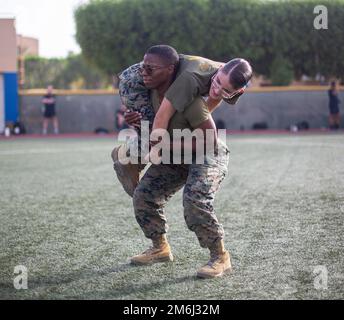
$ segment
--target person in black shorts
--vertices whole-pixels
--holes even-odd
[[[47,134],[48,127],[49,121],[50,120],[52,121],[54,129],[54,133],[57,134],[59,133],[59,125],[58,120],[56,114],[55,106],[56,102],[56,95],[53,94],[53,86],[49,85],[47,88],[47,94],[43,96],[42,102],[44,106],[43,111],[43,128],[42,132],[44,135]]]

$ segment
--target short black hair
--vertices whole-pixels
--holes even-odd
[[[157,45],[150,47],[146,52],[146,54],[150,54],[157,55],[161,58],[168,64],[174,65],[177,66],[179,62],[179,56],[176,50],[172,47],[168,45]]]
[[[252,68],[249,62],[244,59],[240,58],[236,58],[226,63],[222,69],[224,73],[229,75],[229,79],[231,84],[235,90],[245,87],[251,79],[253,74]]]

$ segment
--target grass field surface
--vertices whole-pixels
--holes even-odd
[[[202,281],[195,277],[197,269],[208,261],[208,252],[200,247],[194,234],[188,230],[184,221],[181,192],[171,199],[166,209],[169,226],[168,236],[176,261],[172,263],[135,267],[128,264],[130,257],[143,251],[150,245],[135,220],[131,200],[119,185],[112,168],[110,153],[116,141],[110,138],[58,139],[13,139],[0,141],[0,177],[1,181],[0,232],[0,299],[238,299],[344,299],[344,134],[315,134],[311,135],[262,135],[228,136],[227,142],[231,151],[229,172],[217,196],[215,204],[217,215],[226,232],[225,244],[232,256],[233,273],[223,278]],[[24,265],[28,272],[28,290],[14,289],[14,267]]]

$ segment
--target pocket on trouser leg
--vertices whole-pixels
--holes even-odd
[[[195,233],[202,247],[209,247],[209,243],[210,244],[218,240],[223,238],[224,234],[223,226],[219,224],[218,220],[214,212],[212,204],[208,206],[205,202],[201,203],[193,202],[193,200],[185,198],[184,201],[184,217],[188,228]]]
[[[218,190],[221,183],[224,179],[226,174],[225,169],[220,168],[217,166],[195,165],[190,168],[190,176],[187,182],[185,189],[185,193],[189,193],[191,197],[196,197],[197,200],[201,199],[205,196],[205,199],[213,199],[215,194]]]

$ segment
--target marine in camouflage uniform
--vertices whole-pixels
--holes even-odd
[[[207,265],[200,269],[197,275],[203,277],[221,276],[225,272],[231,270],[229,253],[225,250],[223,241],[224,231],[214,212],[214,203],[215,195],[227,173],[229,151],[226,145],[218,140],[218,144],[220,151],[213,157],[206,156],[204,163],[151,165],[136,187],[133,196],[133,201],[136,219],[147,238],[152,240],[154,246],[142,254],[131,258],[132,263],[143,264],[165,261],[172,261],[173,257],[165,235],[168,230],[164,209],[167,202],[177,191],[184,187],[183,196],[184,217],[188,228],[195,233],[201,246],[210,250],[211,258]],[[165,95],[172,103],[174,107],[178,104],[178,112],[171,119],[170,128],[182,129],[186,128],[195,129],[204,121],[211,117],[205,102],[200,96],[209,92],[210,78],[217,72],[219,65],[211,65],[206,58],[198,64],[198,57],[190,57],[193,64],[197,69],[195,73],[190,72],[184,73],[176,80]],[[151,92],[144,87],[138,64],[131,67],[121,74],[120,93],[123,102],[129,110],[141,112],[143,119],[153,122],[154,116],[154,107]],[[195,115],[206,117],[196,124]],[[240,95],[227,102],[234,105]],[[196,90],[189,90],[190,85],[196,87]],[[183,105],[184,101],[191,105]],[[195,92],[198,98],[194,97]]]
[[[136,218],[146,237],[152,239],[157,235],[166,234],[168,227],[164,213],[164,207],[168,200],[179,190],[184,187],[183,196],[184,218],[189,229],[195,232],[201,246],[207,248],[216,241],[223,238],[224,234],[223,228],[219,223],[214,212],[214,201],[216,193],[227,172],[229,150],[221,141],[219,145],[222,150],[211,162],[206,156],[206,163],[202,164],[180,165],[171,164],[151,165],[139,183],[134,193],[133,200]],[[119,91],[122,101],[129,110],[140,112],[143,120],[148,120],[152,125],[155,115],[152,94],[144,85],[138,63],[125,70],[120,76]],[[206,113],[206,117],[210,115],[203,100],[198,97],[184,114],[179,112],[171,119],[170,132],[175,128],[183,128],[183,123],[186,127],[188,120],[195,121],[194,116],[197,112]],[[186,122],[181,123],[180,118],[186,117]],[[204,116],[198,122],[205,120]],[[194,129],[190,124],[188,129]]]
[[[136,218],[146,237],[151,239],[158,235],[165,234],[168,228],[164,214],[164,208],[167,201],[179,190],[184,186],[183,197],[184,217],[187,225],[190,230],[195,232],[202,247],[208,247],[214,242],[223,238],[224,232],[215,215],[213,205],[216,193],[227,172],[229,152],[227,147],[220,139],[218,142],[218,152],[214,155],[210,154],[206,154],[202,163],[198,163],[194,157],[192,164],[169,164],[151,165],[139,183],[134,193],[133,200]],[[198,97],[182,112],[177,112],[170,120],[168,131],[173,138],[173,129],[188,129],[192,131],[211,116],[206,104],[202,98]],[[151,95],[153,108],[158,106],[159,102],[156,90],[152,90]]]

